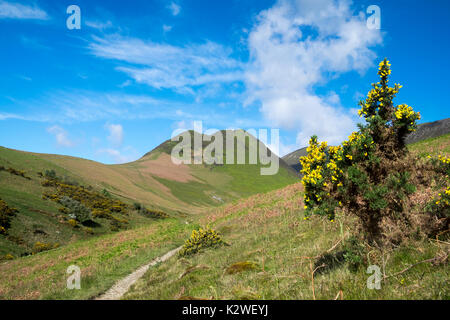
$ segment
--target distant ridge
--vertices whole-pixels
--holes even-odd
[[[406,144],[410,144],[418,142],[424,140],[441,136],[450,133],[450,118],[441,120],[420,124],[416,131],[407,136],[405,140]],[[306,155],[306,147],[297,150],[282,157],[283,160],[292,168],[297,172],[300,172],[301,166],[299,162],[299,158]]]
[[[406,143],[409,144],[421,141],[426,139],[438,137],[442,135],[450,133],[450,118],[445,119],[432,122],[425,123],[418,126],[417,130],[408,136],[405,140]]]

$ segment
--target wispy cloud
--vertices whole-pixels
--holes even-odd
[[[18,19],[41,20],[48,20],[49,18],[48,14],[43,10],[36,6],[23,5],[19,3],[12,2],[0,1],[0,19]]]
[[[24,117],[20,115],[8,113],[0,113],[0,120],[16,119],[21,120],[25,120],[25,117]],[[12,98],[9,99],[12,99],[14,103],[16,101]]]
[[[168,7],[168,8],[171,12],[173,16],[177,16],[181,11],[181,6],[174,2],[171,2],[169,6]]]
[[[228,83],[241,80],[243,76],[242,70],[243,64],[239,61],[231,57],[231,50],[213,42],[207,42],[203,44],[196,44],[183,47],[157,43],[134,38],[128,38],[117,36],[112,36],[104,38],[94,37],[89,46],[91,53],[97,57],[125,62],[130,65],[117,67],[119,71],[126,73],[138,83],[143,83],[158,89],[167,88],[183,92],[193,92],[192,87],[199,86],[211,83]]]
[[[93,28],[101,31],[112,28],[114,27],[113,23],[110,21],[109,20],[105,22],[90,20],[86,20],[85,23],[85,25],[91,28]]]
[[[58,146],[63,147],[70,147],[74,146],[74,143],[68,138],[68,134],[66,130],[65,130],[59,126],[55,125],[56,126],[49,127],[46,131],[53,135],[54,135]]]
[[[123,141],[123,129],[122,125],[118,124],[106,124],[105,127],[109,132],[108,140],[109,140],[111,144],[115,147],[119,147],[122,145]]]
[[[229,113],[217,114],[211,105],[170,100],[159,99],[146,95],[134,95],[121,92],[75,91],[59,91],[48,94],[44,94],[37,99],[14,100],[14,105],[19,111],[14,114],[0,112],[0,120],[13,119],[19,119],[27,121],[46,122],[64,124],[70,124],[80,122],[103,121],[110,123],[116,123],[121,120],[152,119],[163,119],[175,121],[186,120],[201,120],[224,127],[235,124],[233,118]]]
[[[337,94],[332,92],[324,96],[316,94],[314,88],[324,84],[331,78],[350,71],[357,71],[361,73],[373,65],[376,54],[369,48],[382,42],[382,37],[379,30],[368,30],[363,14],[353,14],[349,1],[319,0],[299,0],[295,2],[280,1],[271,8],[260,13],[257,24],[250,33],[248,42],[251,58],[248,67],[245,81],[248,91],[248,104],[257,101],[261,103],[261,112],[265,117],[283,128],[298,129],[297,142],[304,146],[311,135],[316,134],[322,139],[326,139],[333,143],[339,142],[355,127],[353,115],[341,108]]]
[[[120,164],[130,162],[138,159],[140,157],[139,156],[136,151],[131,147],[127,147],[122,150],[110,148],[106,148],[97,150],[96,154],[105,154],[109,156],[113,161],[116,164]]]
[[[170,31],[172,30],[172,26],[168,25],[166,25],[164,24],[162,28],[163,28],[163,30],[165,33]]]

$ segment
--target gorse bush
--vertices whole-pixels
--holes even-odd
[[[0,234],[7,234],[7,230],[10,228],[11,222],[11,218],[15,216],[18,211],[17,209],[9,207],[5,201],[0,199]]]
[[[34,254],[53,249],[60,247],[58,243],[47,243],[39,242],[39,241],[34,244],[32,252]]]
[[[187,256],[196,253],[202,249],[210,247],[214,247],[219,246],[224,244],[219,234],[214,230],[210,228],[203,229],[201,228],[198,230],[193,230],[190,239],[186,240],[184,245],[178,254],[181,256]]]
[[[405,137],[416,129],[420,114],[405,104],[395,106],[393,102],[394,98],[402,86],[396,84],[389,88],[390,63],[385,58],[379,65],[379,82],[373,84],[366,99],[361,101],[359,115],[365,119],[365,124],[358,124],[358,131],[352,133],[349,138],[340,145],[329,147],[326,142],[319,142],[316,136],[311,137],[307,151],[307,155],[300,158],[303,176],[302,180],[305,190],[304,198],[306,215],[317,214],[327,216],[331,221],[339,210],[355,215],[359,218],[365,235],[370,242],[379,243],[384,239],[389,238],[388,229],[392,230],[394,224],[404,232],[415,223],[411,217],[410,212],[418,212],[425,214],[424,208],[415,208],[412,198],[418,187],[427,188],[437,184],[441,187],[448,183],[448,161],[441,157],[434,162],[423,163],[419,158],[409,154],[405,144]],[[445,208],[434,209],[427,213],[429,217],[449,208],[444,202]],[[440,227],[448,225],[448,214],[445,223],[439,222]]]
[[[5,168],[4,166],[0,166],[0,171],[6,171],[13,175],[20,176],[28,180],[31,180],[31,178],[27,176],[25,171],[12,168],[13,167]]]
[[[91,210],[78,201],[71,198],[67,196],[63,196],[58,202],[66,208],[67,208],[69,217],[78,221],[81,222],[81,223],[92,219],[92,217]]]
[[[124,228],[128,225],[128,221],[120,218],[116,216],[117,214],[128,215],[129,206],[120,200],[112,198],[109,192],[105,190],[98,192],[94,191],[92,187],[85,187],[74,183],[68,184],[64,182],[62,178],[59,178],[53,170],[48,170],[44,173],[46,178],[41,182],[42,186],[50,188],[54,191],[43,192],[43,199],[47,199],[63,205],[60,211],[66,214],[71,218],[83,222],[96,218],[106,219],[110,220],[111,229],[114,231]]]

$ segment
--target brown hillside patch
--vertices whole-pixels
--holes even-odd
[[[140,171],[151,174],[164,179],[181,182],[185,183],[190,181],[194,181],[201,182],[191,175],[189,166],[184,164],[177,165],[172,162],[171,156],[165,153],[161,153],[156,160],[145,160],[140,163],[141,167]]]

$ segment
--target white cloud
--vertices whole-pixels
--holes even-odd
[[[46,131],[55,136],[58,146],[65,147],[70,147],[74,146],[74,143],[68,138],[68,134],[64,129],[59,126],[55,125],[47,129],[48,130]]]
[[[330,77],[335,77],[345,72],[354,71],[363,72],[373,64],[375,53],[369,48],[382,42],[380,30],[368,30],[363,14],[354,15],[350,7],[350,1],[318,0],[298,0],[296,1],[280,1],[271,8],[260,13],[257,24],[249,34],[248,42],[250,53],[250,62],[247,70],[245,82],[247,87],[248,98],[247,104],[258,100],[261,104],[261,111],[266,118],[271,120],[274,125],[290,129],[298,129],[297,144],[306,145],[310,136],[316,134],[323,140],[327,140],[331,143],[340,143],[356,125],[352,114],[340,107],[339,97],[334,91],[325,96],[315,94],[314,87],[326,84]],[[307,37],[304,33],[305,29],[309,31]]]
[[[163,25],[163,30],[164,32],[168,32],[172,30],[172,26],[168,25],[163,24],[165,25]]]
[[[25,117],[21,116],[21,115],[6,113],[0,113],[0,120],[17,119],[21,120],[25,120]],[[15,99],[11,98],[10,98],[14,103],[15,101]]]
[[[173,89],[179,92],[188,92],[193,93],[193,87],[213,83],[229,83],[243,79],[243,64],[231,57],[231,50],[212,42],[207,42],[203,44],[196,44],[183,47],[157,43],[134,38],[128,38],[117,36],[111,36],[104,38],[94,37],[94,41],[90,43],[89,48],[92,54],[98,57],[126,62],[130,66],[121,66],[116,69],[127,74],[137,82],[146,84],[158,89],[167,88]]]
[[[130,147],[128,147],[123,150],[114,149],[110,148],[96,150],[98,154],[106,154],[111,157],[114,163],[119,164],[130,162],[138,159],[139,157],[134,149]]]
[[[181,10],[181,6],[175,3],[176,2],[171,2],[171,3],[168,7],[171,12],[173,16],[177,16],[180,12]]]
[[[3,1],[0,0],[0,19],[21,19],[48,20],[49,18],[48,14],[43,10],[36,6],[23,5],[19,3],[15,3]]]
[[[111,144],[115,147],[119,147],[122,145],[123,141],[123,129],[122,125],[118,124],[106,124],[105,127],[109,132],[108,140],[109,140]]]
[[[105,22],[89,20],[85,21],[86,26],[102,31],[113,27],[113,23],[110,21],[109,20]]]

